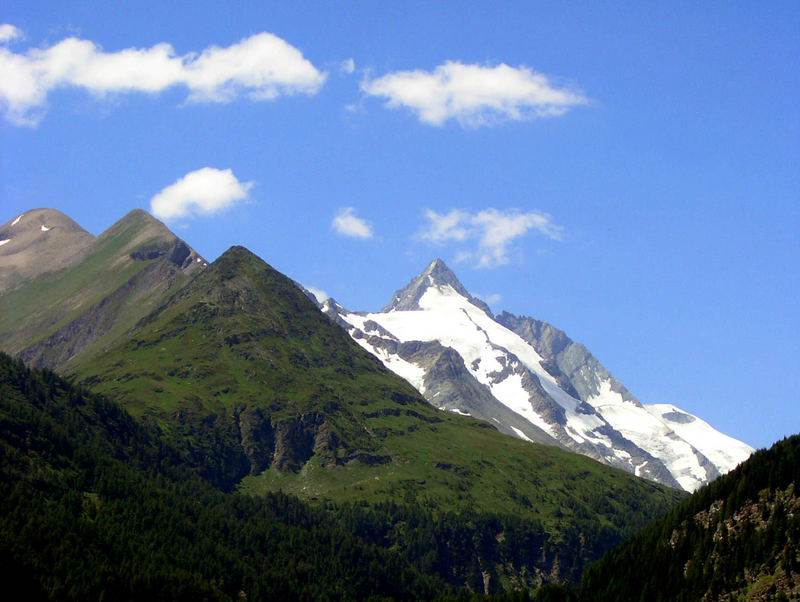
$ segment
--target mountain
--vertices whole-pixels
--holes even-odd
[[[206,266],[207,262],[157,220],[143,210],[133,210],[96,238],[91,235],[66,216],[55,210],[44,209],[26,212],[4,225],[0,232],[9,242],[0,248],[0,270],[7,282],[16,284],[0,293],[0,339],[4,351],[18,355],[33,365],[61,370],[80,362],[82,358],[102,351],[105,345],[131,327],[167,295],[185,284],[194,273]]]
[[[691,491],[735,467],[753,451],[750,446],[720,433],[702,420],[674,406],[644,406],[582,346],[568,338],[565,333],[544,322],[507,313],[495,316],[484,303],[470,295],[443,261],[436,259],[406,286],[395,293],[391,302],[378,313],[350,312],[330,298],[320,308],[348,331],[353,338],[397,374],[404,377],[436,407],[485,420],[505,432],[527,440],[559,445],[652,480]]]
[[[0,323],[0,347],[36,364],[55,367],[73,381],[116,400],[139,423],[158,432],[160,444],[175,452],[177,465],[232,496],[243,492],[268,499],[279,491],[353,519],[355,532],[372,545],[402,548],[413,554],[422,573],[435,572],[452,585],[485,592],[535,587],[544,582],[577,580],[586,564],[666,510],[682,497],[681,492],[636,478],[554,445],[536,445],[502,434],[483,421],[437,409],[327,318],[294,282],[242,247],[233,247],[209,265],[145,212],[132,212],[91,243],[83,259],[60,271],[42,274],[0,296],[2,312],[16,312],[18,319]],[[443,371],[464,362],[443,348],[437,361]]]
[[[66,215],[57,210],[40,208],[31,210],[19,215],[0,226],[0,293],[4,293],[41,274],[60,270],[73,264],[84,257],[90,243],[94,237]]]
[[[777,443],[767,450],[759,450],[736,469],[703,488],[671,510],[667,515],[610,552],[586,571],[581,586],[581,599],[594,602],[629,600],[669,601],[680,600],[787,600],[800,598],[800,434]]]

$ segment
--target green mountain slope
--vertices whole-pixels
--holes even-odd
[[[42,273],[28,282],[0,295],[0,349],[19,356],[34,365],[65,369],[100,351],[132,326],[168,294],[186,283],[192,273],[202,268],[203,260],[160,222],[142,210],[134,210],[96,238],[83,231],[72,235],[68,256],[76,258],[62,269]],[[35,257],[68,251],[62,247],[64,234],[58,239],[49,232],[40,233],[48,237],[18,250],[13,257],[17,263],[37,263]],[[7,275],[11,280],[17,276],[17,270]],[[52,234],[68,229],[53,228]],[[34,219],[25,213],[22,220]]]
[[[582,456],[504,436],[483,422],[435,410],[408,384],[385,369],[316,308],[294,283],[245,249],[235,246],[173,295],[107,351],[76,367],[72,374],[95,390],[114,396],[134,414],[156,422],[186,455],[185,459],[218,487],[262,494],[282,490],[306,499],[332,502],[407,503],[438,513],[450,511],[512,515],[526,522],[528,531],[542,530],[554,552],[539,570],[525,577],[532,584],[542,579],[577,578],[585,563],[671,506],[683,494],[608,468]],[[486,566],[487,578],[507,584],[521,578],[518,571]],[[497,524],[491,537],[503,540],[503,527]]]
[[[410,554],[368,541],[356,534],[350,525],[367,524],[356,511],[338,514],[310,507],[281,493],[254,498],[217,491],[182,464],[179,452],[166,443],[155,428],[141,425],[115,403],[76,388],[50,372],[32,371],[0,352],[0,572],[5,590],[32,600],[276,600],[363,599],[371,596],[401,599],[428,599],[456,589],[436,574],[423,575]]]
[[[670,511],[667,515],[610,552],[587,570],[582,582],[581,599],[588,601],[771,600],[800,600],[800,434],[776,443],[770,450],[760,450],[738,468],[703,488]]]

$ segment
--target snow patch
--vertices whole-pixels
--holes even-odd
[[[447,411],[464,416],[471,416],[471,414],[462,410],[458,408],[451,408]]]
[[[4,240],[0,240],[0,246],[1,246],[11,241],[9,240],[11,239],[6,239]]]
[[[676,434],[688,442],[707,458],[716,465],[721,474],[728,472],[745,460],[754,452],[754,448],[743,442],[720,432],[703,420],[671,404],[650,404],[645,406],[646,410],[659,419],[665,421]],[[675,420],[676,415],[690,416],[692,420]]]
[[[524,440],[530,442],[534,442],[530,438],[525,435],[524,432],[517,428],[513,426],[509,425],[512,430],[516,433],[518,437]]]
[[[41,226],[41,230],[42,232],[46,232],[52,229],[48,227],[43,224]]]
[[[25,214],[20,214],[11,224],[11,226],[15,226],[21,219],[24,215]]]
[[[677,482],[686,490],[693,491],[706,482],[707,474],[695,447],[674,431],[671,424],[665,423],[661,418],[640,405],[624,399],[620,393],[613,391],[610,380],[606,379],[600,383],[598,394],[587,400],[616,430],[639,447],[646,450],[665,465]]]
[[[398,356],[389,353],[382,349],[374,347],[364,338],[359,338],[355,341],[373,355],[380,359],[386,368],[405,379],[421,393],[425,390],[424,383],[425,371],[422,367],[402,359]]]

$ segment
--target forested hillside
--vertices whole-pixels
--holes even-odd
[[[778,442],[771,449],[759,451],[731,473],[708,485],[670,511],[664,519],[656,522],[609,553],[588,569],[584,576],[581,591],[583,600],[599,601],[644,600],[650,601],[707,600],[779,600],[800,599],[800,456],[800,435]]]

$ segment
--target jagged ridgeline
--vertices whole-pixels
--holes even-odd
[[[387,498],[429,496],[435,504],[485,488],[487,478],[498,492],[473,501],[486,509],[524,510],[523,493],[541,497],[540,485],[550,466],[574,467],[575,483],[595,478],[617,480],[620,474],[561,450],[533,446],[502,436],[484,423],[435,410],[405,381],[388,371],[315,307],[294,283],[242,247],[233,247],[142,321],[115,346],[75,370],[77,377],[97,390],[114,395],[136,414],[156,417],[169,430],[182,433],[184,445],[204,456],[208,442],[216,441],[219,463],[207,476],[220,487],[231,487],[249,474],[244,484],[254,491],[279,487],[307,496],[360,498],[380,492]],[[422,471],[437,476],[433,482],[417,483]],[[618,482],[640,485],[639,479],[622,479]]]
[[[97,238],[71,264],[56,271],[43,270],[0,295],[0,306],[15,311],[18,321],[8,320],[0,331],[1,348],[37,363],[58,369],[97,392],[108,395],[150,428],[176,456],[175,462],[225,492],[240,491],[267,497],[278,490],[352,516],[351,531],[372,545],[418,550],[411,565],[471,591],[498,591],[537,585],[546,581],[577,580],[584,566],[679,500],[682,493],[635,477],[556,447],[535,445],[501,434],[486,423],[435,409],[410,385],[386,369],[313,304],[295,284],[244,248],[233,247],[210,265],[146,213],[134,211]]]
[[[795,600],[800,598],[800,443],[800,434],[778,442],[768,450],[760,450],[735,470],[703,488],[669,512],[665,518],[654,523],[609,553],[587,570],[582,583],[581,600],[600,602],[626,600],[670,601],[693,600]]]

